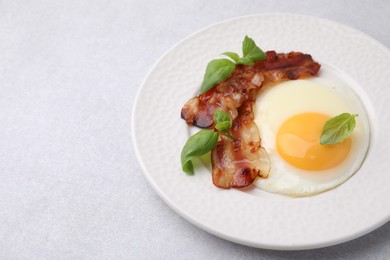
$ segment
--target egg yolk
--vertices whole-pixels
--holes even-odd
[[[351,148],[351,138],[346,139],[344,142],[333,145],[320,145],[320,137],[325,123],[330,117],[326,115],[318,113],[304,113],[293,116],[283,123],[278,132],[276,142],[278,151],[282,158],[294,166],[306,170],[314,171],[319,170],[325,170],[336,166],[346,158]]]

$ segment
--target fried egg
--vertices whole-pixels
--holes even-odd
[[[341,82],[324,82],[315,77],[316,79],[287,81],[274,86],[264,87],[260,92],[255,105],[255,122],[259,129],[263,146],[267,152],[270,159],[271,169],[267,178],[257,178],[254,184],[261,189],[270,192],[293,196],[305,196],[317,194],[336,187],[344,182],[358,170],[364,160],[369,144],[369,122],[363,104],[353,90]],[[324,124],[328,119],[345,112],[359,115],[356,119],[356,126],[351,137],[339,144],[333,145],[320,145],[319,141]]]

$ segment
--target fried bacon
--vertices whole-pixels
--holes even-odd
[[[213,116],[215,109],[220,108],[229,113],[233,119],[237,117],[238,113],[237,109],[246,101],[254,96],[264,83],[269,82],[275,82],[287,79],[294,79],[316,75],[320,67],[320,65],[312,60],[310,55],[297,52],[293,52],[286,54],[282,53],[278,54],[274,51],[270,51],[266,53],[266,60],[257,62],[253,65],[249,66],[243,65],[238,65],[230,77],[226,80],[220,83],[205,93],[191,99],[182,107],[181,116],[189,125],[194,125],[203,128],[210,128],[213,124]]]
[[[257,176],[267,177],[270,167],[267,153],[261,146],[261,141],[258,129],[254,122],[253,101],[247,101],[242,104],[238,111],[238,115],[233,121],[232,127],[230,132],[234,140],[224,136],[220,136],[217,145],[212,151],[211,155],[212,161],[212,179],[215,186],[222,188],[228,188],[232,187],[237,188],[245,187],[251,184]]]
[[[218,84],[205,93],[191,99],[183,107],[181,113],[182,118],[190,125],[194,125],[203,128],[209,128],[213,126],[213,116],[215,109],[219,108],[229,113],[233,120],[233,124],[230,132],[234,139],[220,135],[217,145],[211,152],[212,168],[212,177],[214,185],[221,188],[241,188],[250,185],[258,176],[267,177],[270,167],[267,153],[261,146],[261,140],[258,129],[254,121],[253,107],[258,90],[267,82],[276,82],[284,80],[292,80],[316,75],[320,68],[320,64],[314,62],[310,55],[297,52],[293,52],[286,54],[269,51],[266,55],[266,60],[257,62],[250,66],[238,65],[229,78]]]

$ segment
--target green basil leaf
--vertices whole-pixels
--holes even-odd
[[[212,130],[202,130],[190,137],[185,144],[181,153],[181,158],[182,170],[188,174],[192,174],[194,173],[193,169],[193,165],[191,161],[193,159],[205,154],[213,149],[216,145],[219,137],[219,133]]]
[[[247,36],[245,36],[242,46],[242,48],[243,56],[247,56],[252,50],[256,48],[256,44],[255,44],[254,40]]]
[[[213,117],[215,123],[217,124],[222,122],[229,121],[231,122],[232,120],[229,114],[226,112],[220,109],[216,109],[214,112]]]
[[[254,63],[253,61],[248,58],[244,57],[240,58],[237,62],[237,64],[248,65],[253,65]]]
[[[215,128],[219,131],[225,132],[229,131],[232,125],[231,122],[225,121],[226,122],[222,122],[215,125]]]
[[[256,44],[250,37],[246,36],[243,42],[242,50],[243,52],[243,57],[237,61],[237,64],[251,65],[253,62],[266,59],[266,55]],[[249,64],[248,60],[252,62]]]
[[[320,144],[325,145],[330,145],[340,143],[349,137],[352,133],[356,125],[355,117],[359,116],[357,114],[343,113],[339,115],[332,118],[325,122],[321,136],[320,140]]]
[[[219,109],[216,109],[214,113],[213,117],[215,124],[215,128],[220,131],[229,131],[232,125],[232,119],[229,114]]]
[[[206,92],[214,86],[229,77],[235,68],[235,63],[230,60],[226,59],[218,59],[216,60],[212,60],[212,61],[208,63],[206,70],[201,87],[200,94],[202,94]]]
[[[240,59],[239,55],[237,53],[231,52],[226,52],[222,53],[222,55],[226,55],[227,56],[236,62]]]

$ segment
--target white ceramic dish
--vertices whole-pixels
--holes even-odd
[[[179,43],[166,53],[153,67],[143,83],[138,93],[132,115],[132,135],[136,154],[145,175],[152,186],[165,202],[179,214],[202,229],[225,239],[249,246],[272,249],[293,250],[316,248],[337,244],[359,237],[381,226],[390,219],[390,180],[388,156],[390,125],[390,110],[387,102],[390,98],[390,51],[368,36],[352,28],[333,22],[308,16],[276,14],[242,17],[217,24],[195,33]],[[184,103],[198,91],[207,63],[225,51],[235,51],[241,53],[241,42],[245,35],[252,37],[263,50],[275,50],[279,52],[298,51],[312,54],[313,58],[323,64],[351,86],[364,102],[370,120],[371,136],[369,152],[363,165],[353,177],[337,188],[319,195],[303,198],[293,198],[277,196],[257,189],[223,190],[213,186],[209,170],[201,164],[197,163],[195,176],[188,176],[181,171],[180,152],[189,135],[188,127],[180,117],[180,110]]]

